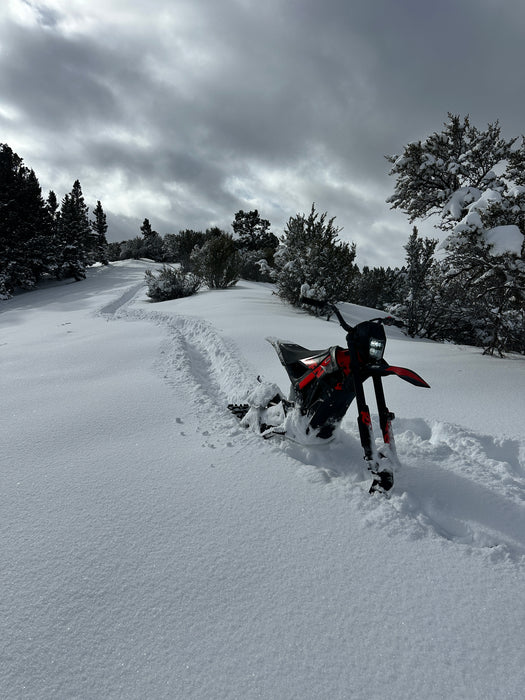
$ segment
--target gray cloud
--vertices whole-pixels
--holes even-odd
[[[278,234],[290,215],[309,210],[313,200],[343,228],[342,237],[357,242],[360,264],[400,264],[411,227],[401,214],[389,210],[385,200],[393,189],[384,155],[401,151],[405,144],[440,129],[448,111],[469,115],[479,127],[498,118],[507,136],[521,134],[524,94],[522,33],[525,9],[513,0],[502,5],[488,0],[393,3],[389,0],[266,1],[244,0],[109,0],[85,4],[77,0],[13,1],[0,11],[0,140],[9,144],[36,172],[44,189],[53,188],[61,197],[79,177],[88,202],[100,199],[115,225],[115,239],[137,234],[144,216],[161,232],[218,225],[228,229],[237,209],[259,208]]]

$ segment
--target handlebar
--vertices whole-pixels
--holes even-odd
[[[352,333],[355,327],[348,324],[337,307],[334,303],[306,297],[302,297],[298,300],[302,303],[324,310],[329,310],[335,314],[342,328],[348,333]],[[404,323],[401,321],[391,316],[387,316],[369,319],[370,322],[376,322],[388,326],[392,326],[403,327]]]

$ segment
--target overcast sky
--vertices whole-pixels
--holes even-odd
[[[100,199],[108,216],[110,241],[137,236],[144,217],[162,234],[188,228],[203,230],[215,224],[229,231],[236,211],[258,209],[279,236],[290,216],[309,211],[312,203],[335,218],[343,239],[357,242],[359,265],[401,264],[411,227],[403,213],[392,212],[385,201],[395,187],[384,155],[400,153],[406,144],[440,130],[449,112],[466,116],[480,129],[499,118],[505,138],[525,133],[525,2],[518,0],[0,0],[0,143],[7,143],[38,176],[45,197],[52,188],[60,200],[78,178],[90,208]],[[434,234],[428,223],[420,225],[421,233]]]

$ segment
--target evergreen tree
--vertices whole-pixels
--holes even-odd
[[[141,232],[145,239],[148,239],[155,235],[159,235],[152,229],[150,222],[148,218],[145,218],[140,228]]]
[[[85,278],[86,258],[84,240],[78,236],[78,222],[76,209],[70,194],[66,194],[62,201],[58,221],[58,235],[60,256],[56,271],[57,278],[62,278],[73,277],[78,281]]]
[[[232,226],[234,232],[239,238],[240,243],[239,247],[247,250],[254,251],[268,249],[276,249],[279,242],[276,236],[270,232],[270,221],[263,219],[259,216],[258,210],[247,212],[240,210],[234,216],[234,220]]]
[[[492,245],[475,229],[450,238],[446,246],[448,255],[444,263],[446,284],[452,281],[460,281],[462,293],[463,307],[473,327],[471,342],[484,347],[486,353],[502,355],[504,351],[513,350],[525,352],[524,340],[525,284],[525,261],[522,256],[510,250],[494,251]]]
[[[123,259],[122,254],[122,247],[127,242],[123,241],[124,242],[109,242],[107,246],[107,257],[108,261],[117,261]]]
[[[442,132],[433,134],[423,142],[409,144],[401,157],[393,156],[387,158],[393,166],[390,174],[396,176],[395,193],[389,200],[393,208],[400,208],[408,214],[411,221],[433,214],[440,214],[439,228],[446,232],[445,249],[447,254],[441,270],[444,284],[454,287],[460,296],[451,306],[451,316],[460,307],[467,320],[454,326],[462,334],[466,323],[470,328],[470,342],[481,345],[490,353],[516,349],[523,351],[525,297],[523,290],[525,286],[525,196],[523,167],[525,163],[525,147],[523,141],[519,149],[513,149],[516,139],[502,139],[498,122],[488,125],[484,132],[471,125],[469,119],[449,114],[449,120]]]
[[[49,268],[49,245],[51,234],[50,219],[35,172],[27,168],[20,157],[6,144],[0,144],[0,298],[8,298],[17,287],[30,289]]]
[[[180,263],[182,270],[186,272],[191,270],[191,255],[196,248],[200,249],[206,241],[206,235],[202,232],[189,229],[185,229],[176,234],[167,234],[164,238],[165,248],[167,259],[176,262]]]
[[[106,234],[108,227],[105,213],[99,200],[94,210],[94,219],[91,224],[94,234],[94,254],[96,261],[108,266],[108,243],[106,238]]]
[[[86,266],[94,263],[94,238],[89,219],[89,210],[85,203],[79,180],[76,180],[70,193],[65,195],[62,201],[58,221],[58,236],[60,247],[60,261],[57,267],[57,276],[61,278],[66,277],[74,277],[77,281],[84,278]]]
[[[213,238],[222,237],[226,233],[219,228],[220,227],[214,226],[205,230],[205,241],[206,241]]]
[[[59,278],[59,269],[61,258],[61,246],[59,230],[59,226],[60,208],[56,194],[52,189],[48,194],[46,202],[46,209],[48,214],[50,229],[49,254],[49,258],[48,273]]]
[[[400,290],[403,285],[402,273],[399,268],[381,267],[368,268],[368,266],[364,266],[361,272],[357,269],[355,275],[352,285],[351,292],[351,300],[355,303],[364,306],[381,310],[385,310],[389,306],[397,302],[402,295]]]
[[[192,273],[186,273],[179,269],[164,264],[161,270],[155,274],[150,270],[146,270],[145,275],[145,280],[148,286],[147,296],[154,301],[163,301],[190,296],[196,293],[202,284],[202,280]]]
[[[289,219],[279,247],[275,256],[277,289],[280,296],[293,305],[300,306],[300,298],[306,284],[310,295],[318,299],[333,302],[347,299],[356,273],[354,262],[356,251],[355,244],[349,245],[338,240],[339,229],[334,226],[334,218],[327,220],[327,212],[319,215],[313,204],[309,215],[299,214]]]
[[[407,213],[411,222],[437,213],[442,218],[439,227],[445,230],[452,230],[468,213],[468,205],[477,200],[485,193],[499,197],[498,193],[504,190],[504,177],[495,175],[494,168],[509,159],[516,139],[503,140],[498,122],[488,125],[484,132],[471,125],[468,117],[463,118],[449,113],[449,119],[442,132],[435,132],[424,141],[413,142],[406,146],[402,155],[386,156],[392,167],[390,174],[396,177],[395,193],[387,200],[394,208],[398,208]]]
[[[26,288],[32,287],[48,270],[52,262],[50,249],[51,231],[51,221],[44,201],[42,197],[41,190],[38,180],[33,170],[29,170],[21,188],[19,194],[21,217],[24,224],[20,227],[17,239],[17,253],[15,253],[19,270],[19,286]]]
[[[406,253],[406,266],[404,272],[404,278],[403,301],[397,312],[406,322],[408,334],[413,337],[425,333],[427,318],[431,313],[433,304],[434,292],[430,284],[430,275],[434,262],[434,252],[439,239],[419,238],[417,226],[414,228],[405,247]]]
[[[232,226],[234,233],[238,236],[237,243],[241,258],[241,276],[245,279],[260,281],[270,281],[271,269],[274,265],[274,255],[279,243],[278,238],[269,231],[270,225],[269,221],[260,217],[257,210],[246,212],[240,210],[235,216]]]
[[[240,276],[240,260],[233,236],[223,232],[217,235],[215,230],[201,248],[195,248],[191,256],[192,271],[206,282],[208,287],[222,289],[235,285],[238,281]]]
[[[120,246],[120,259],[123,260],[132,259],[136,260],[148,257],[147,252],[147,245],[143,237],[139,236],[134,237],[134,238],[123,241]]]
[[[140,250],[138,244],[132,257],[143,258],[147,258],[159,262],[165,261],[165,252],[162,238],[158,232],[152,229],[151,225],[148,218],[145,218],[140,229],[143,237],[144,247]]]
[[[52,221],[56,221],[58,217],[59,207],[58,201],[55,191],[51,190],[48,195],[48,197],[46,201],[46,205]]]

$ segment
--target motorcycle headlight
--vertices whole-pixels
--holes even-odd
[[[382,359],[385,347],[385,341],[371,337],[369,345],[369,355],[371,359],[376,360],[380,360]]]

